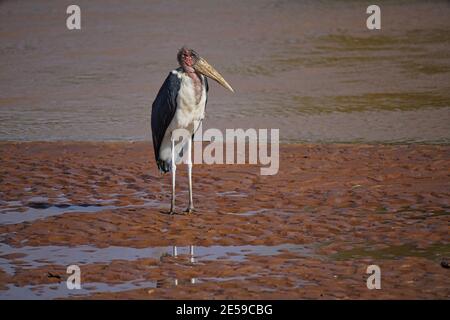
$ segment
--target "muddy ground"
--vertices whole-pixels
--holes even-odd
[[[167,215],[170,199],[170,175],[160,176],[155,167],[151,144],[145,142],[95,143],[59,142],[8,143],[0,143],[0,298],[51,298],[236,299],[270,299],[279,298],[296,299],[429,298],[448,299],[450,295],[449,270],[441,265],[450,257],[449,235],[450,189],[450,146],[434,145],[367,145],[317,144],[281,145],[280,150],[280,172],[274,176],[261,176],[258,165],[194,165],[194,199],[197,211],[190,215]],[[177,209],[180,213],[187,207],[187,182],[185,166],[178,166]],[[73,263],[81,267],[82,290],[68,290],[66,286],[66,268]],[[368,290],[366,268],[374,263],[381,268],[381,290]]]

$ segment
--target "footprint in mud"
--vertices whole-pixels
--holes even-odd
[[[61,204],[53,204],[46,202],[31,202],[26,205],[30,208],[37,209],[47,209],[53,207],[62,209],[72,207],[80,207],[84,208],[91,207],[98,207],[102,206],[102,204],[96,203],[90,203],[70,204],[63,203]]]
[[[144,174],[140,175],[140,178],[145,182],[151,181],[155,180],[155,177],[148,174]]]
[[[29,204],[28,202],[28,207],[36,209],[46,209],[52,206],[50,203],[42,202],[30,202]]]
[[[3,224],[10,224],[21,223],[27,221],[32,221],[46,218],[51,216],[60,215],[69,212],[85,212],[90,213],[112,208],[114,208],[108,201],[96,202],[85,202],[70,204],[66,202],[62,203],[51,203],[46,199],[34,199],[25,203],[14,201],[7,202],[3,205],[7,207],[0,210]]]
[[[124,183],[125,182],[129,184],[135,183],[137,181],[133,178],[128,177],[124,179]]]

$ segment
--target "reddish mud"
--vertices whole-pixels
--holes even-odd
[[[142,298],[146,299],[205,298],[283,298],[294,299],[429,298],[448,299],[450,295],[449,271],[439,264],[450,257],[449,235],[450,187],[450,147],[433,145],[281,145],[280,150],[280,172],[274,176],[261,176],[258,165],[194,165],[194,200],[197,211],[191,215],[167,215],[170,199],[170,178],[157,174],[150,143],[84,143],[68,142],[36,143],[0,143],[0,298]],[[65,289],[66,269],[69,264],[79,264],[82,274],[82,291]],[[184,166],[179,166],[177,209],[181,213],[187,206],[187,180]],[[380,266],[382,273],[382,290],[368,290],[366,268],[372,264]],[[188,250],[193,245],[193,256]]]

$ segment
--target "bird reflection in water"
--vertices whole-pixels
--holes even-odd
[[[175,286],[186,284],[195,284],[196,282],[196,278],[192,278],[188,281],[176,278],[171,278],[173,279],[165,279],[157,280],[157,284],[156,286],[157,288],[161,288]],[[189,252],[188,259],[189,263],[193,264],[195,263],[194,246],[192,245],[190,246],[189,247]],[[173,246],[172,249],[172,257],[174,258],[178,258],[178,250],[177,246]],[[166,255],[164,255],[160,257],[162,258]]]

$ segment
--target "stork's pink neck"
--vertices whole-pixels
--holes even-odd
[[[182,69],[183,67],[184,72],[189,73],[195,73],[195,69],[191,66],[189,66],[185,64],[183,66],[182,64]]]
[[[202,96],[202,81],[200,76],[195,70],[195,69],[190,66],[187,66],[185,63],[182,67],[184,72],[191,78],[194,86],[195,95],[197,105],[200,101]]]

